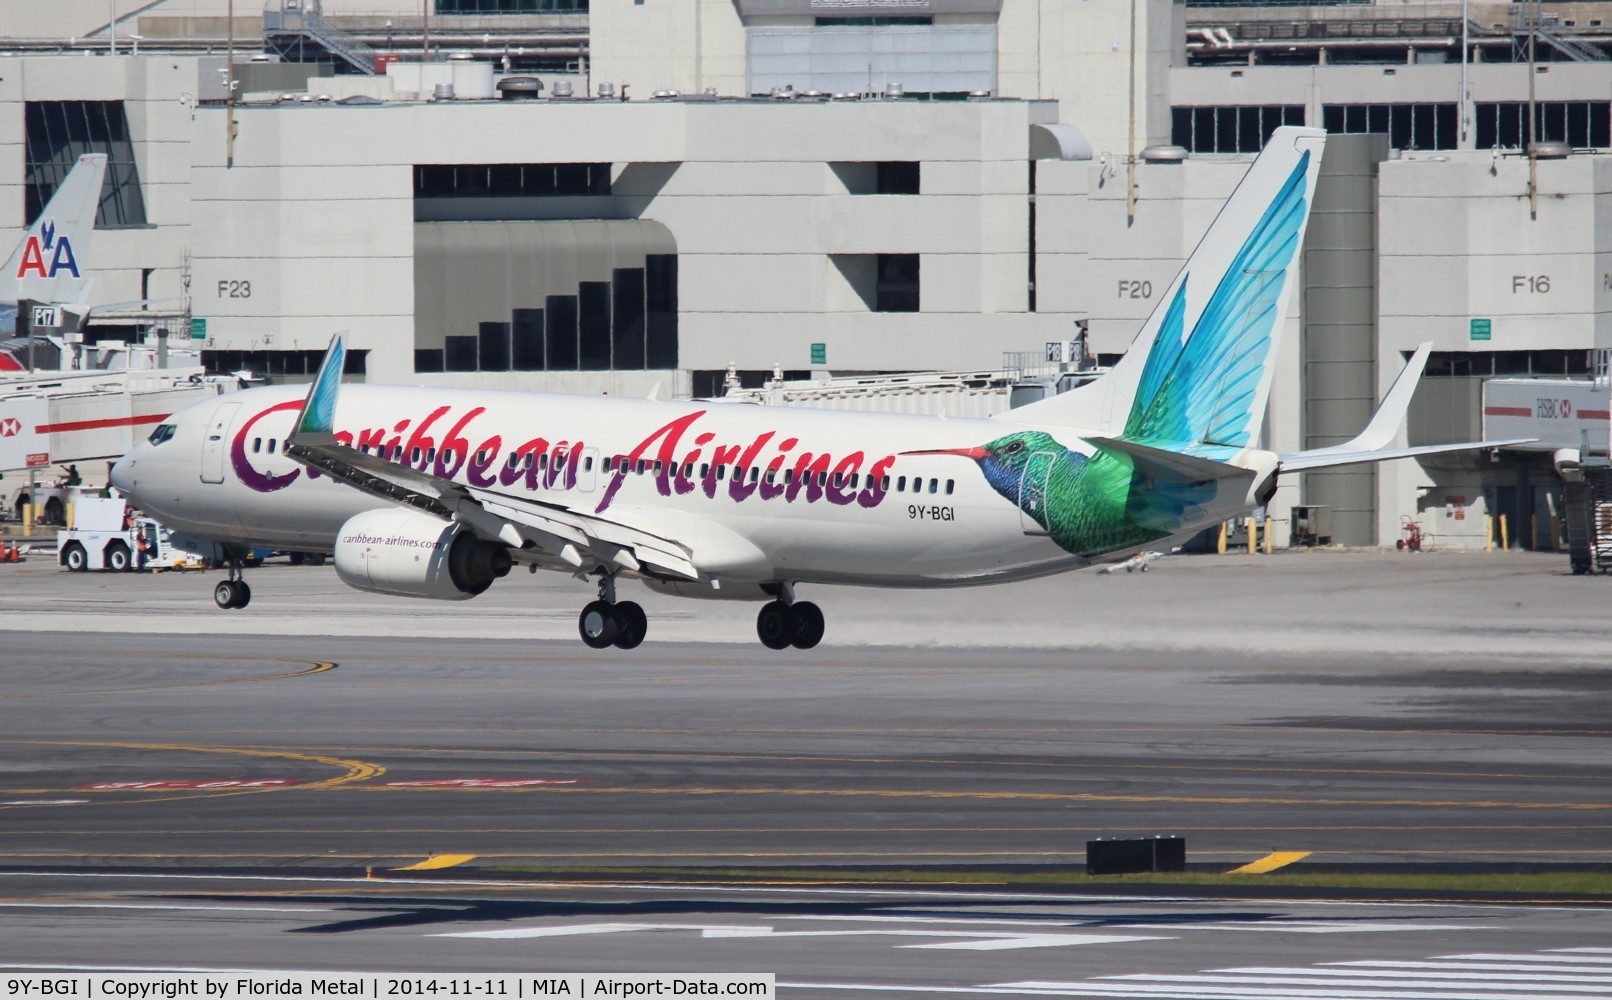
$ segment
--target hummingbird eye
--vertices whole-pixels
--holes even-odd
[[[1026,445],[1021,441],[1013,441],[1004,450],[1004,454],[1015,454],[1022,451]]]

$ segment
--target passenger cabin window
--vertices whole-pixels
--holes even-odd
[[[252,449],[254,454],[261,452],[262,446],[262,438],[253,438],[253,447]]]
[[[268,444],[268,453],[272,455],[276,452],[277,439],[269,439]]]

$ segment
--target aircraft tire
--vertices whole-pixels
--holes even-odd
[[[615,604],[614,609],[618,632],[613,644],[622,649],[633,649],[642,643],[647,632],[647,617],[640,605],[635,602],[626,601]]]
[[[229,610],[235,608],[236,594],[236,585],[234,581],[226,580],[218,583],[215,587],[213,595],[216,604],[220,609]]]
[[[248,605],[251,599],[251,590],[248,584],[243,580],[235,582],[236,597],[233,606],[234,609],[243,609]]]
[[[619,631],[619,627],[614,606],[604,600],[595,600],[584,607],[578,619],[579,633],[584,643],[593,649],[604,649],[615,643]]]
[[[763,606],[758,613],[757,622],[758,639],[769,649],[780,650],[787,648],[791,643],[797,630],[795,617],[789,605],[776,600]]]
[[[812,602],[798,601],[789,608],[796,621],[796,628],[792,643],[797,648],[804,650],[814,648],[822,640],[825,630],[825,618],[819,607]]]
[[[88,559],[87,554],[83,547],[77,542],[70,542],[62,554],[63,565],[71,572],[86,572],[88,568]]]

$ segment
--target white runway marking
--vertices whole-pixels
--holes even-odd
[[[698,932],[703,939],[786,939],[875,937],[948,939],[942,942],[897,945],[906,948],[988,951],[1126,943],[1175,939],[1161,937],[1060,933],[1017,933],[998,931],[971,931],[965,928],[935,929],[868,927],[821,930],[780,931],[769,925],[723,925],[624,923],[591,923],[583,924],[440,933],[427,936],[436,937],[488,939],[526,939],[653,931]]]
[[[1274,921],[1224,922],[1188,922],[1166,925],[1171,931],[1204,930],[1250,932],[1278,932],[1312,934],[1373,933],[1451,931],[1475,931],[1504,929],[1493,925],[1463,925],[1423,923],[1368,923],[1316,921]],[[1112,926],[1124,929],[1160,929],[1160,924],[1117,924]]]
[[[1044,994],[1144,1000],[1577,1000],[1612,997],[1612,950],[1569,950],[1513,955],[1440,956],[1426,961],[1363,960],[1320,963],[1312,966],[1223,968],[1188,974],[1136,973],[1100,977],[1081,981],[1033,980],[994,984],[1004,991],[1032,991]],[[1550,964],[1576,955],[1577,964]]]

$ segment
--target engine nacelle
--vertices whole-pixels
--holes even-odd
[[[356,589],[390,595],[445,600],[463,600],[483,593],[495,580],[508,574],[513,563],[507,546],[478,538],[465,526],[421,512],[397,508],[369,511],[349,519],[339,531],[334,551],[334,563],[341,581]]]

